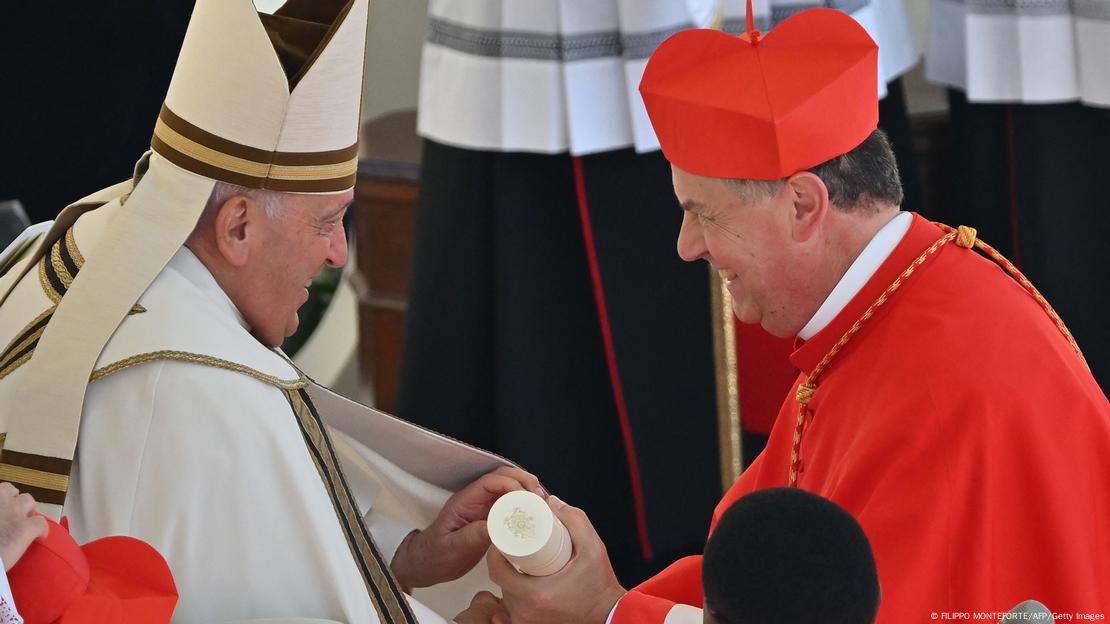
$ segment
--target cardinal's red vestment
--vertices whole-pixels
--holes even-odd
[[[1110,613],[1110,405],[1086,366],[1040,304],[998,265],[971,249],[948,243],[924,259],[823,370],[806,412],[798,486],[835,501],[857,517],[872,543],[883,595],[877,624],[925,623],[954,614],[1006,611],[1025,599],[1038,599],[1056,613]],[[796,348],[790,358],[801,372],[795,390],[857,320],[944,231],[917,215],[907,234],[864,287],[826,328]],[[700,556],[680,560],[621,599],[613,618],[614,624],[662,622],[675,604],[702,605]],[[753,490],[788,485],[798,405],[792,390],[781,410],[765,451],[729,490],[714,513],[714,522],[735,500]]]

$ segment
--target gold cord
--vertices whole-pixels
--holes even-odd
[[[1076,341],[1059,316],[1048,302],[1026,277],[1007,259],[991,246],[977,238],[976,229],[965,226],[955,228],[939,223],[935,223],[945,234],[917,257],[868,308],[821,360],[798,389],[795,398],[799,406],[796,420],[788,484],[795,487],[802,471],[801,446],[808,406],[817,390],[818,378],[849,341],[902,284],[932,255],[950,242],[955,241],[958,246],[965,248],[979,248],[1000,265],[1037,301],[1056,325],[1085,366],[1089,367]]]

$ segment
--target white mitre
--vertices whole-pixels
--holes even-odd
[[[191,233],[217,181],[293,193],[338,193],[353,188],[357,166],[357,145],[368,0],[291,0],[272,15],[260,15],[250,0],[197,0],[165,102],[157,121],[150,151],[137,166],[144,173],[137,184],[121,183],[87,197],[64,210],[43,240],[0,280],[0,305],[20,280],[83,213],[100,207],[113,214],[96,254],[88,258],[54,311],[23,374],[16,400],[6,407],[7,435],[0,461],[0,479],[34,491],[43,512],[57,519],[67,492],[86,387],[98,356],[127,313]]]

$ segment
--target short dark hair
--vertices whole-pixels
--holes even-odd
[[[706,607],[720,624],[873,624],[878,609],[879,587],[876,568],[869,542],[862,528],[848,512],[831,501],[796,488],[774,488],[757,491],[742,497],[723,514],[706,546],[703,561],[703,584]]]
[[[845,211],[864,211],[875,208],[877,204],[900,205],[903,200],[903,191],[896,159],[886,134],[878,127],[859,145],[847,153],[808,169],[822,180],[828,190],[830,203]],[[785,180],[743,180],[735,179],[729,181],[751,195],[769,197],[779,190]]]

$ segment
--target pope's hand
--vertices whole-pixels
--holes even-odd
[[[457,615],[453,620],[458,624],[511,624],[511,620],[500,599],[489,592],[483,591],[475,595],[468,609]]]
[[[538,479],[533,475],[518,468],[502,467],[481,477],[448,499],[435,521],[423,531],[414,531],[408,535],[398,548],[390,567],[404,588],[426,587],[456,579],[469,571],[481,560],[490,544],[485,522],[491,506],[500,496],[508,492],[524,489],[543,495]]]
[[[0,484],[0,557],[3,561],[5,570],[9,570],[20,558],[35,539],[46,535],[49,529],[45,519],[35,514],[35,502],[32,496],[26,493],[21,494],[12,484],[4,482]]]
[[[565,504],[555,496],[550,496],[547,503],[569,531],[574,547],[572,556],[564,568],[550,576],[533,577],[518,573],[496,549],[492,549],[486,557],[491,577],[503,590],[503,603],[510,614],[514,624],[565,624],[569,622],[585,624],[604,624],[612,608],[625,592],[618,582],[610,564],[605,547],[583,510]]]

